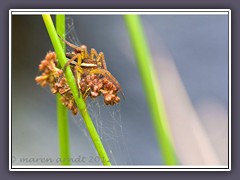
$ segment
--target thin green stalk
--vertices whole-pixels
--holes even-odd
[[[58,92],[56,100],[57,102],[57,112],[58,126],[59,146],[61,162],[61,165],[69,165],[71,164],[70,159],[70,152],[69,135],[68,116],[68,112],[67,108],[63,105],[60,99],[61,97],[61,96]],[[58,34],[63,38],[65,38],[65,15],[56,15],[56,29]],[[65,52],[65,43],[62,43],[62,47],[64,52]]]
[[[96,130],[89,114],[87,110],[86,105],[82,97],[83,96],[78,97],[78,90],[74,77],[70,68],[71,67],[67,67],[65,74],[67,81],[72,93],[76,103],[85,123],[91,138],[94,144],[100,158],[104,166],[105,165],[111,165],[110,161],[99,136]],[[56,53],[61,66],[63,67],[66,63],[67,61],[59,39],[50,15],[49,14],[46,14],[42,15],[44,21],[51,40]]]
[[[163,100],[161,96],[157,78],[156,77],[155,68],[154,70],[150,54],[147,43],[142,26],[140,17],[137,15],[125,15],[124,18],[127,28],[131,41],[135,56],[136,56],[137,63],[140,73],[147,98],[147,100],[152,117],[156,135],[157,135],[158,144],[161,151],[164,162],[167,165],[173,165],[177,164],[175,153],[173,148],[169,129],[165,112]]]

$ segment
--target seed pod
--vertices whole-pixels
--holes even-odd
[[[110,89],[113,87],[113,84],[110,82],[108,82],[106,86],[109,90]]]
[[[100,89],[104,86],[103,85],[102,83],[98,83],[97,85],[98,89]]]
[[[56,82],[55,81],[55,80],[54,76],[49,76],[48,81],[50,83]]]
[[[43,81],[39,84],[43,87],[45,87],[47,85],[47,81],[45,80]]]
[[[51,90],[52,93],[55,94],[58,92],[58,89],[54,87],[52,87]]]
[[[72,109],[72,112],[75,116],[78,112],[78,109],[77,108],[73,108],[75,109]]]
[[[97,85],[94,85],[93,87],[93,91],[95,92],[99,92],[97,91],[99,90]]]
[[[91,91],[91,96],[92,98],[96,98],[99,94],[98,92]]]
[[[45,67],[43,64],[39,64],[38,68],[39,68],[40,71],[43,71]]]
[[[41,66],[42,64],[45,68],[46,67],[49,65],[49,62],[45,60],[42,60],[41,62]]]
[[[71,109],[73,109],[74,104],[73,103],[71,100],[69,104],[68,103],[68,108]]]
[[[117,95],[114,100],[115,104],[119,103],[120,101],[120,99]]]

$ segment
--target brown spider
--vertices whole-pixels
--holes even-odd
[[[120,101],[120,97],[117,97],[117,93],[119,90],[124,98],[121,86],[114,76],[107,70],[107,68],[103,52],[98,53],[93,47],[89,54],[87,50],[87,46],[83,45],[79,46],[79,47],[63,39],[59,36],[60,39],[64,42],[70,47],[75,50],[71,53],[66,53],[66,57],[70,60],[63,66],[63,73],[70,64],[73,69],[73,71],[78,88],[79,92],[83,92],[83,98],[86,99],[89,95],[94,98],[102,93],[105,98],[104,100],[106,104],[114,105]],[[61,81],[62,77],[60,77],[59,82]],[[87,82],[87,87],[86,85]]]

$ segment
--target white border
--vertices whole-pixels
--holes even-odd
[[[68,14],[83,15],[115,15],[132,14],[157,15],[207,15],[227,15],[229,11],[229,9],[200,9],[196,10],[192,9],[180,9],[182,10],[171,9],[165,10],[167,9],[66,9],[62,10],[54,9],[49,9],[46,14],[63,14],[63,11],[66,15]],[[35,15],[40,15],[47,11],[45,9],[31,10],[27,9],[23,9],[20,11],[17,9],[12,9],[12,14],[15,15],[20,15],[24,14],[24,15],[28,14]],[[168,12],[171,11],[173,12]]]
[[[229,160],[228,164],[229,166],[229,170],[231,170],[231,126],[232,128],[231,123],[231,96],[232,98],[231,93],[231,59],[232,61],[231,56],[231,9],[229,12],[229,25],[228,23],[229,27],[228,29],[229,33],[229,51],[228,49],[229,53],[229,57],[228,58],[229,62],[228,66],[229,64],[229,69],[228,76],[229,74],[228,84],[229,86],[228,91],[229,95],[228,93],[229,103],[228,116],[229,130],[228,128],[229,134],[228,132],[229,137],[228,141],[229,147],[228,152],[229,150]]]
[[[11,171],[24,171],[25,169],[30,171],[231,171],[227,169],[219,169],[222,168],[228,168],[228,166],[186,166],[182,165],[176,166],[150,166],[141,166],[139,165],[129,166],[82,166],[84,165],[78,166],[74,165],[70,166],[59,166],[61,165],[56,166],[52,165],[53,166],[34,166],[36,165],[28,166],[24,166],[18,165],[20,166],[13,166],[13,168],[19,168],[17,169],[11,169]],[[159,169],[146,169],[148,168],[161,168]],[[42,169],[32,169],[34,168],[44,168]],[[128,168],[126,169],[119,169],[121,168]],[[204,169],[199,169],[203,167]],[[20,169],[20,168],[24,168],[24,169]],[[206,170],[205,168],[209,168],[207,169]],[[103,168],[105,169],[100,169]],[[186,169],[181,169],[184,168]]]
[[[9,170],[12,171],[230,171],[231,169],[231,10],[229,9],[60,9],[36,9],[38,10],[30,9],[10,9],[9,12],[9,92],[10,90],[9,97]],[[11,53],[11,48],[12,36],[11,31],[12,19],[12,15],[40,15],[46,12],[48,14],[55,14],[88,15],[111,15],[133,14],[156,15],[229,15],[229,80],[229,89],[228,87],[229,95],[229,140],[228,138],[229,146],[229,166],[186,166],[182,165],[176,166],[127,166],[70,166],[34,166],[36,165],[28,166],[16,166],[14,165],[11,167],[12,154],[11,149],[11,99],[11,62],[12,58]],[[146,169],[148,168],[161,168],[159,169]],[[88,168],[97,168],[95,169],[86,169]],[[129,168],[127,169],[119,169],[121,168]],[[91,10],[93,12],[87,12]],[[168,12],[172,10],[174,12]],[[34,169],[36,168],[42,168],[40,169]],[[220,169],[225,168],[227,169]]]

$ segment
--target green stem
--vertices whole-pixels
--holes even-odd
[[[58,35],[60,35],[64,40],[65,38],[65,15],[56,15],[56,30]],[[61,44],[64,52],[66,52],[66,44],[62,41],[61,40]]]
[[[58,127],[59,145],[60,155],[61,161],[61,165],[69,165],[71,164],[70,159],[70,152],[69,135],[68,116],[68,111],[66,107],[62,104],[61,99],[60,101],[61,95],[59,94],[57,94],[57,99],[56,97],[57,105],[57,111]],[[65,34],[65,15],[56,15],[56,29],[58,34],[63,38],[64,38]],[[64,52],[65,52],[65,45],[66,44],[62,43],[62,47]]]
[[[137,62],[138,68],[139,69],[146,95],[147,95],[147,100],[152,117],[156,135],[157,135],[158,144],[162,154],[163,159],[165,164],[169,165],[173,165],[177,164],[177,162],[171,139],[170,132],[168,125],[163,101],[156,76],[155,70],[154,70],[150,54],[148,47],[147,42],[144,35],[144,30],[143,30],[140,17],[137,15],[125,15],[124,18],[131,40],[132,45]]]
[[[111,165],[110,161],[99,136],[96,130],[89,114],[87,110],[86,105],[82,96],[78,97],[78,90],[77,86],[75,82],[75,79],[70,68],[71,67],[67,67],[65,74],[67,81],[72,93],[76,103],[85,123],[91,138],[98,153],[103,165]],[[42,16],[44,21],[51,40],[56,53],[61,66],[62,66],[63,68],[67,61],[65,55],[65,54],[62,48],[61,43],[56,32],[55,28],[50,15],[49,14],[45,14],[43,15]]]

